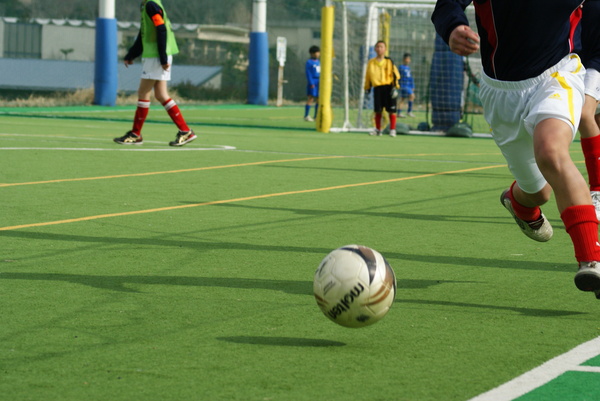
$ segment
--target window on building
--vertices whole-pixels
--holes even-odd
[[[4,25],[5,29],[4,36],[4,58],[32,58],[41,59],[41,36],[42,28],[40,24],[20,23],[8,23]]]

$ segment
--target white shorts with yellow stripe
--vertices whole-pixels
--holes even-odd
[[[546,182],[535,161],[533,145],[533,133],[536,125],[542,121],[551,118],[564,121],[571,127],[574,139],[580,120],[584,97],[584,83],[585,69],[577,55],[571,53],[554,66],[537,77],[521,81],[499,81],[484,75],[481,80],[480,95],[484,110],[485,119],[491,125],[493,138],[503,154],[514,177],[522,190],[528,193],[537,193],[545,186]]]

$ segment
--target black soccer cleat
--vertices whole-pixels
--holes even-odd
[[[141,135],[138,136],[131,131],[128,131],[124,136],[116,138],[114,138],[114,142],[119,143],[117,144],[132,145],[139,145],[143,144],[143,139]]]
[[[179,131],[174,141],[172,141],[168,144],[171,146],[182,146],[196,139],[197,137],[194,132],[192,130],[188,131]]]

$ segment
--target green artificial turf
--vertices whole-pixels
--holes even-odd
[[[167,146],[177,130],[165,124],[146,123],[142,147],[124,147],[111,142],[131,127],[126,114],[124,121],[0,116],[0,300],[0,400],[94,400],[327,401],[350,400],[391,401],[466,400],[499,385],[600,334],[598,300],[575,289],[573,249],[552,200],[543,210],[556,229],[550,243],[537,243],[523,236],[499,201],[500,194],[512,181],[502,157],[491,139],[416,136],[378,137],[352,133],[322,134],[306,129],[267,129],[195,124],[199,139],[180,149]],[[395,303],[384,320],[364,329],[347,329],[330,322],[319,310],[312,295],[312,276],[321,259],[332,249],[355,242],[381,251],[397,274],[398,290]],[[576,143],[571,153],[583,171],[582,156]],[[203,113],[202,109],[182,108],[183,114]],[[265,110],[265,119],[276,118]]]
[[[285,106],[281,107],[231,104],[217,104],[213,105],[183,105],[185,119],[191,124],[198,124],[214,126],[269,129],[289,129],[313,131],[316,123],[303,121],[304,107],[292,106]],[[135,112],[135,106],[118,106],[109,108],[101,106],[72,106],[68,107],[0,107],[0,116],[4,115],[75,120],[100,121],[130,122]],[[424,110],[415,110],[415,117],[399,118],[398,123],[406,124],[413,130],[418,129],[420,123],[428,122],[432,124],[431,113]],[[171,124],[171,120],[161,105],[154,101],[146,121],[154,123]],[[481,114],[467,114],[464,121],[471,125],[474,133],[489,133],[489,127]],[[332,127],[340,128],[345,125],[344,109],[340,107],[332,107]],[[351,124],[356,125],[358,116],[358,110],[350,108],[348,120]],[[369,121],[373,119],[373,112],[365,109],[362,114],[362,121]],[[311,117],[315,109],[311,108]],[[387,114],[384,117],[387,124]]]

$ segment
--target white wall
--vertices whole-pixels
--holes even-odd
[[[42,59],[53,59],[64,60],[65,56],[60,49],[73,49],[73,51],[67,55],[67,60],[86,61],[94,61],[95,57],[95,28],[81,26],[77,27],[51,25],[50,24],[42,26]],[[118,43],[120,44],[122,39],[122,34],[118,31],[117,36]]]

